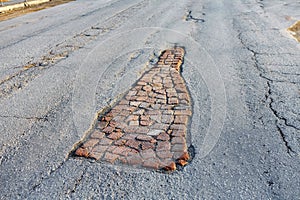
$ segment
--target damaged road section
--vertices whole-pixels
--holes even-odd
[[[187,141],[187,126],[192,112],[190,95],[180,74],[181,66],[183,62],[184,52],[183,48],[176,47],[162,53],[156,65],[142,76],[137,82],[118,103],[109,110],[100,114],[92,130],[88,133],[88,137],[84,140],[74,152],[75,156],[85,157],[114,164],[121,164],[158,170],[173,171],[177,169],[177,166],[185,166],[190,159]]]

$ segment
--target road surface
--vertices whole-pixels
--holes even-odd
[[[285,30],[299,18],[300,2],[294,0],[280,1],[246,0],[219,1],[197,0],[181,1],[133,0],[79,0],[6,21],[0,22],[0,134],[0,194],[1,199],[205,199],[298,199],[300,195],[300,112],[300,61],[299,44]],[[188,138],[192,148],[193,160],[183,169],[170,173],[166,173],[109,164],[72,156],[75,144],[84,138],[99,110],[112,106],[139,78],[155,64],[161,51],[176,46],[184,47],[186,53],[182,73],[191,96],[193,109]]]

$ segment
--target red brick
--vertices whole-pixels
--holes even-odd
[[[92,149],[92,153],[93,152],[103,153],[107,150],[108,146],[98,145],[96,146]]]
[[[171,141],[171,144],[182,144],[186,143],[186,141],[184,137],[173,137]]]
[[[101,121],[97,123],[97,128],[101,129],[105,128],[108,124],[108,122],[106,121]]]
[[[133,148],[137,150],[139,150],[140,146],[141,143],[138,141],[134,139],[130,139],[132,140],[128,140],[125,145],[129,147]]]
[[[179,115],[175,116],[175,118],[174,123],[177,124],[187,124],[188,120],[188,116],[184,115]]]
[[[148,142],[141,142],[141,149],[143,150],[150,149],[154,149],[155,147],[156,146],[152,143]]]
[[[124,139],[119,139],[121,140],[117,140],[114,144],[117,146],[121,146],[126,145],[124,144],[128,141]]]
[[[181,130],[186,131],[186,126],[181,124],[173,124],[173,126],[172,124],[170,128],[173,130]]]
[[[148,92],[152,91],[152,87],[149,85],[147,85],[143,87],[143,90],[147,92]]]
[[[79,148],[75,151],[75,155],[83,157],[88,157],[89,155],[89,151],[85,148],[81,147]]]
[[[168,98],[168,104],[178,104],[179,102],[177,98]]]
[[[187,150],[187,146],[184,142],[183,144],[175,144],[173,145],[171,150],[173,151],[171,152],[186,152]]]
[[[171,158],[173,157],[173,153],[169,151],[158,151],[156,152],[158,157],[162,159]]]
[[[186,131],[182,130],[172,130],[171,136],[178,137],[182,136],[185,137],[186,135]]]
[[[169,124],[173,122],[174,118],[174,116],[172,115],[162,115],[161,121],[162,123]]]
[[[96,145],[99,141],[99,139],[90,139],[86,141],[85,141],[83,145],[81,146],[84,148],[88,148],[86,149],[91,148]]]
[[[136,133],[141,134],[145,134],[149,132],[149,128],[144,126],[139,126],[138,128],[137,126]]]
[[[104,160],[108,162],[113,164],[119,157],[118,155],[107,152],[104,157]]]
[[[140,125],[143,126],[150,126],[153,122],[149,120],[145,121],[140,121]]]
[[[169,141],[170,139],[169,135],[167,133],[163,132],[164,133],[160,133],[157,137],[157,140],[165,141]]]
[[[163,168],[165,171],[175,171],[176,170],[176,166],[175,162],[171,161],[167,162],[165,162],[165,164]]]
[[[111,133],[111,134],[106,137],[113,140],[117,140],[123,136],[123,133],[121,132],[115,132]]]
[[[91,134],[91,138],[100,139],[102,139],[105,135],[105,133],[98,131],[100,130],[96,130]]]
[[[151,143],[155,143],[156,141],[153,137],[146,135],[138,135],[136,138],[137,140],[151,142]]]
[[[156,151],[165,151],[163,150],[167,151],[165,150],[170,150],[171,147],[170,142],[166,141],[159,141],[157,142]]]
[[[175,113],[173,114],[178,115],[186,115],[191,116],[192,114],[191,110],[175,110]]]
[[[104,132],[108,134],[113,132],[114,128],[110,126],[107,126],[107,127],[103,129],[103,133]]]
[[[159,169],[159,165],[160,161],[156,158],[150,158],[152,159],[148,159],[144,161],[143,166],[143,167],[147,168],[151,168],[152,169],[157,170]]]
[[[94,159],[97,160],[101,159],[101,158],[103,155],[103,153],[99,152],[91,152],[89,156],[89,157]]]
[[[144,161],[140,155],[138,154],[134,154],[136,155],[129,156],[127,159],[128,163],[131,165],[142,165],[142,164]]]
[[[100,145],[110,145],[113,141],[113,140],[106,138],[102,138],[99,142]]]
[[[145,161],[146,160],[150,158],[155,158],[156,156],[156,155],[153,149],[145,149],[147,150],[142,150],[140,153],[142,157],[142,159],[143,157]]]

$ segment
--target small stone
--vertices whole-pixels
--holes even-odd
[[[171,141],[171,144],[184,144],[186,141],[184,137],[173,137]]]

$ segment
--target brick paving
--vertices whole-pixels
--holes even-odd
[[[186,140],[188,123],[192,113],[191,109],[190,96],[184,81],[180,74],[180,71],[184,56],[184,48],[176,47],[171,49],[163,51],[156,65],[143,75],[119,102],[107,112],[99,116],[94,128],[89,135],[79,146],[75,151],[75,155],[115,164],[121,164],[158,170],[174,171],[178,166],[185,166],[190,159]]]

